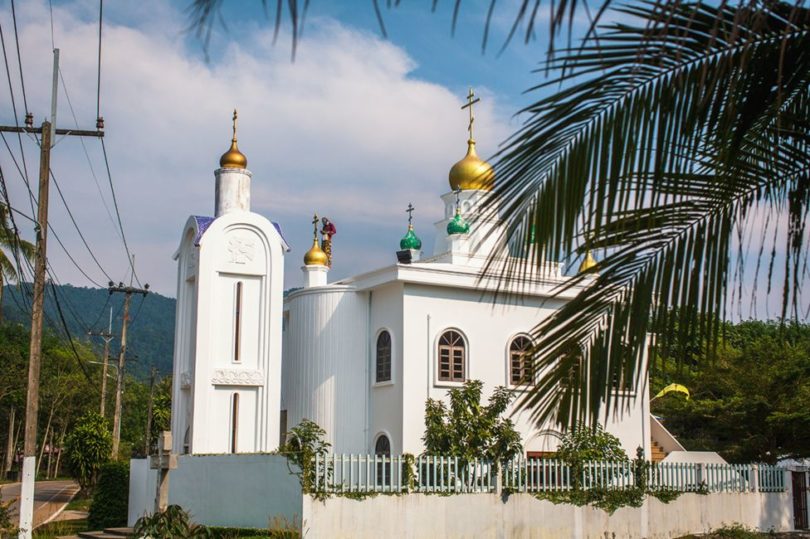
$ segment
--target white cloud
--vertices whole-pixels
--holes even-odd
[[[145,7],[115,6],[111,21],[130,20],[126,25],[107,22],[104,31],[102,109],[107,129],[106,141],[120,206],[131,250],[137,253],[139,275],[161,293],[174,295],[175,269],[170,258],[187,215],[213,213],[213,171],[229,142],[231,108],[240,108],[239,148],[247,155],[253,178],[253,208],[281,224],[294,250],[288,255],[286,286],[298,286],[300,258],[308,247],[310,217],[313,211],[330,216],[337,225],[335,278],[392,262],[398,239],[405,229],[404,207],[412,200],[418,208],[418,231],[429,248],[433,221],[439,219],[443,208],[437,196],[448,190],[446,173],[453,162],[463,156],[466,124],[460,96],[439,85],[411,78],[415,62],[400,48],[373,35],[348,28],[330,20],[310,20],[295,63],[291,64],[286,46],[271,46],[271,27],[255,26],[241,34],[232,27],[225,48],[210,65],[186,48],[182,34],[184,15],[158,2]],[[84,233],[113,279],[122,279],[126,270],[123,249],[98,195],[78,140],[65,140],[54,151],[53,168]],[[62,53],[62,69],[81,128],[95,125],[97,23],[90,5],[79,0],[54,7],[55,40]],[[39,122],[49,108],[51,45],[47,2],[27,2],[18,15],[29,106]],[[509,131],[507,120],[495,116],[495,98],[482,88],[484,98],[477,114],[477,139],[482,153],[492,153]],[[100,282],[106,281],[81,246],[57,199],[52,197],[53,223],[77,260]],[[86,283],[54,243],[50,244],[51,261],[63,282]],[[0,158],[17,206],[26,207],[20,182],[6,153]],[[102,188],[106,182],[97,141],[86,140]],[[58,124],[73,125],[69,110],[61,94]],[[37,171],[36,147],[27,143],[28,171]],[[0,111],[3,123],[12,121],[10,106]],[[2,13],[4,29],[10,27],[10,15]],[[9,102],[6,88],[0,97]]]

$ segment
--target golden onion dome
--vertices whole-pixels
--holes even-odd
[[[220,161],[220,168],[247,169],[247,157],[239,151],[237,143],[237,121],[238,115],[236,110],[234,110],[233,119],[233,135],[230,149],[221,156]]]
[[[593,268],[597,265],[597,261],[592,255],[590,249],[586,253],[585,257],[580,265],[579,269],[579,273],[583,273]]]
[[[494,173],[491,165],[478,156],[475,147],[475,141],[469,138],[467,153],[464,158],[453,165],[449,173],[449,182],[452,190],[483,190],[488,191],[492,189],[494,180]]]
[[[328,256],[322,249],[318,243],[317,238],[313,240],[313,244],[309,251],[304,256],[304,264],[308,266],[313,265],[324,266],[328,266]]]

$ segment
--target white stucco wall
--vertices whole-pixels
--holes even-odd
[[[189,512],[195,522],[212,526],[267,528],[273,519],[290,524],[299,523],[302,515],[302,494],[299,479],[292,473],[285,456],[265,454],[240,455],[183,455],[178,458],[178,467],[169,474],[169,503],[179,505]],[[128,520],[130,527],[143,514],[152,512],[154,506],[156,471],[150,469],[148,459],[132,459],[130,463],[130,490]]]
[[[504,499],[497,495],[471,494],[448,496],[413,494],[398,496],[379,496],[359,501],[334,496],[322,502],[304,496],[303,511],[308,536],[357,539],[387,537],[410,538],[554,538],[669,538],[704,532],[734,523],[764,530],[786,531],[791,529],[792,510],[789,493],[773,494],[758,493],[734,494],[718,493],[709,495],[685,494],[667,504],[650,497],[641,508],[621,508],[611,515],[597,508],[554,504],[526,494],[516,494]]]
[[[368,341],[368,322],[366,293],[357,293],[352,287],[329,286],[305,289],[294,292],[287,298],[284,361],[284,407],[287,411],[288,430],[307,418],[314,421],[326,431],[326,438],[335,452],[360,453],[368,451],[365,439],[369,372],[367,359]]]

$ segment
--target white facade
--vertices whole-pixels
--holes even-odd
[[[436,223],[437,235],[433,256],[411,264],[397,264],[324,286],[308,286],[290,293],[285,301],[282,412],[286,414],[288,428],[307,418],[324,428],[335,453],[374,453],[380,436],[388,437],[391,454],[423,452],[425,400],[446,399],[448,390],[464,383],[439,379],[439,340],[449,329],[461,335],[465,344],[464,379],[484,381],[484,399],[498,386],[516,387],[510,384],[510,344],[516,337],[529,335],[533,327],[555,311],[572,295],[552,297],[552,290],[564,280],[558,264],[549,264],[543,273],[521,287],[522,295],[500,293],[496,299],[497,282],[479,279],[488,254],[499,238],[490,231],[498,223],[478,221],[468,234],[447,235],[446,226],[455,213],[455,192],[442,196],[446,208],[445,219]],[[629,455],[634,455],[637,447],[643,446],[648,457],[650,429],[646,386],[637,397],[631,397],[629,409],[606,423],[607,430],[618,436]],[[535,427],[525,412],[513,416],[527,452],[555,451],[559,439],[552,426]],[[390,335],[391,364],[389,380],[376,381],[377,341],[383,331]],[[460,207],[472,212],[487,192],[461,191]]]
[[[216,210],[214,218],[192,216],[187,220],[175,258],[178,262],[178,278],[172,410],[173,451],[179,453],[221,453],[269,451],[277,447],[279,436],[278,406],[281,384],[281,337],[283,278],[283,257],[287,246],[276,227],[265,218],[249,211],[250,172],[244,169],[222,169],[216,171]]]
[[[216,175],[215,217],[189,217],[176,255],[178,274],[172,425],[175,452],[196,454],[249,453],[275,450],[284,432],[307,418],[323,427],[335,453],[374,453],[382,448],[393,453],[421,453],[426,399],[446,399],[448,390],[472,379],[484,382],[484,399],[498,386],[512,387],[510,346],[556,310],[576,292],[553,296],[553,292],[565,279],[557,262],[550,262],[519,282],[498,282],[480,277],[488,256],[502,240],[498,216],[475,219],[469,231],[448,234],[448,225],[458,212],[473,216],[488,192],[474,188],[443,194],[444,218],[435,224],[437,231],[433,255],[425,258],[412,245],[403,251],[405,261],[330,284],[324,254],[316,240],[302,268],[302,288],[283,298],[283,255],[288,248],[277,225],[250,211],[250,173],[234,139],[230,152],[224,155]],[[618,436],[629,455],[640,446],[651,456],[647,385],[628,398],[624,413],[606,422],[606,429]],[[555,451],[559,437],[551,425],[533,425],[526,412],[513,415],[527,452]],[[509,293],[512,286],[519,286],[519,293]]]

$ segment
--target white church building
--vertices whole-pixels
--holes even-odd
[[[185,225],[177,254],[177,302],[172,410],[173,452],[196,454],[251,453],[275,451],[287,430],[308,418],[324,428],[334,453],[423,453],[425,399],[446,399],[448,390],[471,380],[483,380],[485,399],[497,385],[521,390],[526,370],[523,353],[531,344],[530,331],[571,297],[551,294],[567,278],[554,260],[521,287],[520,294],[495,293],[499,283],[479,277],[498,235],[499,220],[467,222],[493,185],[492,167],[477,156],[471,121],[466,156],[450,168],[448,190],[436,203],[444,206],[444,218],[435,224],[436,239],[432,249],[424,249],[411,223],[398,248],[391,246],[391,265],[338,281],[329,282],[330,242],[319,240],[316,215],[313,243],[302,259],[300,288],[283,294],[284,256],[292,256],[279,225],[250,210],[251,175],[244,155],[237,149],[235,114],[233,141],[215,173],[215,212],[213,217],[190,216]],[[684,449],[650,416],[648,387],[629,397],[629,408],[604,424],[607,430],[617,436],[630,456],[641,445],[651,457],[651,436],[668,451]],[[554,451],[560,438],[553,425],[534,425],[522,411],[513,416],[527,455]],[[590,255],[583,264],[594,264]]]

